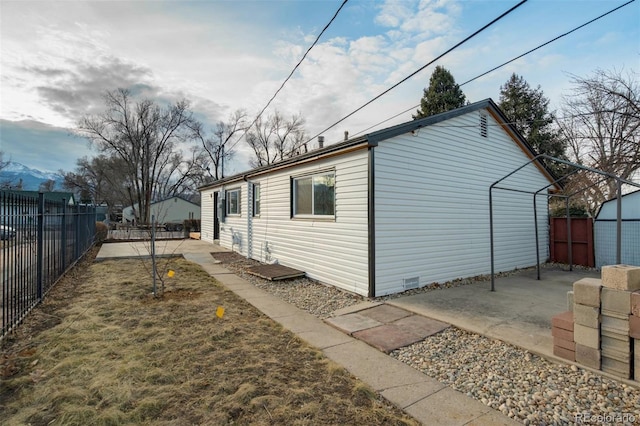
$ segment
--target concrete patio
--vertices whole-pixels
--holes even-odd
[[[450,324],[456,327],[510,343],[545,357],[557,359],[553,354],[553,340],[551,334],[551,317],[567,310],[566,293],[572,289],[573,282],[585,277],[599,277],[599,272],[583,271],[565,271],[559,267],[542,269],[540,282],[536,278],[536,269],[518,271],[510,276],[495,279],[495,291],[491,293],[489,281],[413,295],[400,297],[386,301],[387,304],[421,315]]]

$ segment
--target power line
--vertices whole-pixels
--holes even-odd
[[[471,82],[509,64],[529,54],[578,30],[634,2],[636,0],[631,0],[605,13],[558,36],[544,43],[493,68],[460,84],[459,87]],[[354,136],[361,134],[369,130],[408,112],[420,106],[420,103],[407,109],[393,116],[375,124],[353,135]]]
[[[397,87],[417,74],[432,64],[468,41],[503,18],[528,1],[529,0],[523,0],[484,26],[450,48],[429,62],[378,95],[322,131],[305,142],[306,143],[310,142],[318,136],[334,127],[381,97]]]
[[[312,48],[316,45],[323,34],[333,22],[349,0],[344,0],[328,23],[327,23],[311,45],[306,51],[302,57],[294,67],[290,73],[264,107],[257,115],[256,117],[250,125],[244,129],[244,133],[233,143],[229,149],[229,152],[242,139],[253,125],[255,125],[262,115],[286,84],[305,59]]]

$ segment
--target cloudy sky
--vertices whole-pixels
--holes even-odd
[[[154,99],[172,100],[188,99],[195,114],[209,126],[243,107],[255,118],[339,7],[343,0],[167,1],[58,1],[0,0],[0,149],[6,158],[44,171],[73,170],[79,157],[96,155],[85,140],[72,136],[72,129],[83,114],[99,112],[102,106],[103,91],[126,87]],[[266,112],[299,113],[306,119],[307,135],[313,136],[430,61],[519,2],[515,0],[396,0],[392,1],[350,0]],[[446,66],[460,84],[620,5],[627,0],[530,0],[500,21],[357,114],[325,133],[326,143],[341,141],[345,129],[354,135],[417,104],[436,64]],[[560,107],[562,96],[571,92],[571,75],[587,76],[598,68],[640,71],[640,2],[635,2],[515,62],[461,87],[471,102],[489,98],[498,99],[500,87],[514,71],[535,87],[539,84],[556,109]],[[248,169],[249,151],[239,142],[237,158],[227,167],[226,175]],[[410,112],[385,123],[383,127],[412,119]]]

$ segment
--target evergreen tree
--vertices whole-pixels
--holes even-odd
[[[466,105],[466,98],[453,76],[447,69],[441,66],[436,67],[430,78],[429,88],[425,88],[420,107],[413,116],[413,120],[452,110]]]
[[[554,117],[549,111],[549,99],[545,97],[539,85],[536,89],[531,88],[524,78],[514,73],[500,89],[499,106],[509,121],[525,138],[532,147],[536,153],[564,159],[565,155],[566,145],[560,137],[557,130],[553,128]],[[562,171],[558,164],[549,164],[551,169],[558,174]]]

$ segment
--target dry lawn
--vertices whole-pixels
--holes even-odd
[[[151,297],[151,280],[140,260],[124,260],[92,263],[90,259],[82,263],[56,286],[46,301],[31,313],[15,334],[3,339],[0,361],[0,423],[4,425],[110,425],[133,424],[174,425],[202,424],[207,425],[242,424],[270,425],[415,424],[413,420],[381,399],[376,393],[311,347],[220,285],[199,267],[180,258],[169,260],[176,274],[168,279],[164,298]],[[215,316],[218,305],[226,308],[222,319]]]

